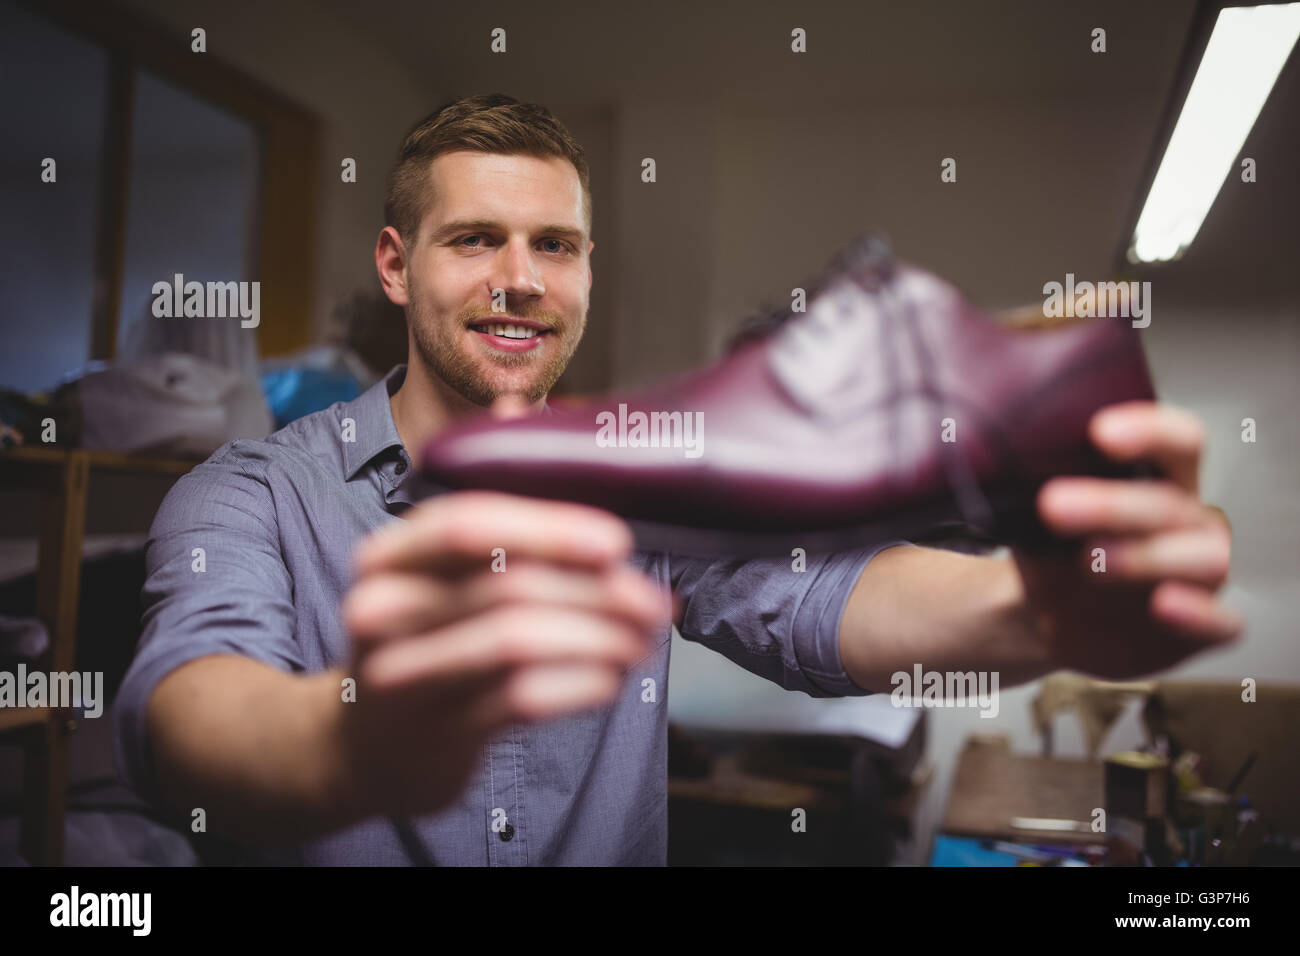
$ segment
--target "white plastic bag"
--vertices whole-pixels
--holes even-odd
[[[85,448],[198,457],[205,456],[233,438],[262,438],[272,430],[272,420],[258,383],[224,367],[187,354],[167,352],[86,374],[78,383],[83,412],[82,444]]]

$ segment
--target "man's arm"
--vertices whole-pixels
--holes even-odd
[[[1013,560],[967,556],[918,547],[891,548],[867,565],[848,600],[840,631],[840,651],[846,671],[860,687],[888,691],[893,672],[910,672],[916,664],[936,671],[998,671],[1002,685],[1022,683],[1062,667],[1111,678],[1142,676],[1168,668],[1194,653],[1231,642],[1239,636],[1243,624],[1214,598],[1227,576],[1231,540],[1222,513],[1199,502],[1197,476],[1203,439],[1199,423],[1187,413],[1150,403],[1129,403],[1099,412],[1090,426],[1093,440],[1104,454],[1121,461],[1144,459],[1157,462],[1169,479],[1160,482],[1058,478],[1040,491],[1038,511],[1051,531],[1081,539],[1080,547],[1065,554],[1016,553]],[[1104,572],[1097,562],[1098,548],[1104,557]]]
[[[818,697],[861,695],[865,691],[845,674],[840,646],[840,627],[848,597],[862,577],[862,569],[889,553],[887,543],[855,551],[815,554],[798,557],[776,556],[745,560],[667,555],[669,576],[678,604],[675,622],[683,638],[710,648],[747,670],[786,689]]]
[[[361,818],[363,809],[351,790],[355,781],[339,772],[340,675],[335,671],[308,676],[294,634],[293,584],[280,550],[273,502],[264,476],[265,452],[261,444],[236,442],[179,480],[167,495],[153,523],[147,555],[144,626],[137,654],[115,703],[119,767],[126,781],[145,798],[169,809],[188,823],[195,809],[203,809],[207,832],[272,846],[286,846]]]
[[[158,800],[184,816],[203,807],[209,832],[265,846],[291,846],[376,815],[412,816],[442,810],[464,790],[486,740],[508,724],[545,719],[604,704],[618,692],[626,669],[647,653],[669,617],[669,602],[653,583],[626,565],[632,534],[616,517],[580,506],[468,492],[425,501],[365,540],[357,555],[357,580],[339,607],[352,641],[350,665],[305,675],[236,653],[238,646],[262,653],[293,638],[263,624],[274,595],[239,595],[240,581],[252,566],[226,567],[221,581],[152,577],[160,596],[154,607],[172,606],[172,614],[153,618],[149,644],[134,666],[134,697],[120,718],[127,768]],[[225,513],[222,533],[246,558],[257,550],[254,523]],[[238,602],[250,630],[242,645],[234,645],[227,608]],[[211,524],[223,486],[216,482],[203,494],[204,524]],[[507,548],[512,560],[508,575],[490,571],[494,547]],[[355,700],[343,701],[343,678],[355,678]],[[255,569],[270,580],[277,569],[270,557]],[[188,657],[161,654],[169,637]],[[166,534],[155,541],[156,557],[165,553]]]
[[[910,673],[918,662],[928,671],[998,671],[1003,686],[1028,681],[1052,669],[1044,644],[1036,640],[1024,602],[1024,590],[1013,561],[962,554],[912,545],[887,549],[867,565],[849,597],[840,631],[840,652],[846,672],[862,688],[876,692],[890,692],[890,676],[897,672]]]
[[[168,805],[183,813],[202,807],[216,832],[263,846],[291,846],[357,822],[370,815],[344,766],[338,745],[343,672],[336,669],[308,676],[290,674],[247,657],[215,655],[196,659],[170,673],[154,690],[147,707],[148,731],[155,759],[158,792]]]

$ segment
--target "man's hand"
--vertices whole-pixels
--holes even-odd
[[[344,615],[355,646],[351,673],[357,680],[357,701],[341,705],[336,780],[356,811],[410,814],[433,811],[449,804],[463,790],[484,742],[509,723],[557,716],[607,703],[617,692],[626,669],[649,653],[671,617],[671,598],[625,563],[633,543],[629,528],[614,516],[588,507],[481,492],[442,495],[414,507],[405,517],[365,539],[356,557],[358,579],[344,601]]]
[[[1090,424],[1091,439],[1104,454],[1117,461],[1147,460],[1159,466],[1166,478],[1160,481],[1130,481],[1072,477],[1055,478],[1042,488],[1038,501],[1039,514],[1049,529],[1062,535],[1084,538],[1080,549],[1063,557],[1015,553],[1034,630],[1054,665],[1108,678],[1136,677],[1165,669],[1199,651],[1233,642],[1241,632],[1242,622],[1215,598],[1229,569],[1230,531],[1222,512],[1199,501],[1198,472],[1205,434],[1198,420],[1186,412],[1145,401],[1112,406],[1097,413]],[[1092,568],[1101,566],[1095,548],[1103,551],[1105,572]]]

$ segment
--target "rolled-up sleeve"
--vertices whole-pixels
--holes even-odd
[[[670,556],[669,565],[673,590],[683,603],[681,635],[721,653],[740,666],[787,689],[802,691],[813,697],[864,696],[872,692],[856,685],[843,668],[839,647],[839,627],[850,595],[865,567],[880,552],[901,542],[888,542],[867,549],[807,556],[803,559],[781,557],[750,560],[716,560]]]
[[[280,548],[274,505],[264,474],[265,461],[241,453],[236,441],[177,481],[164,500],[153,522],[147,547],[142,638],[114,705],[115,755],[119,775],[146,800],[156,799],[155,777],[146,725],[146,707],[153,690],[166,675],[189,661],[213,654],[235,654],[256,659],[288,671],[304,670],[295,637],[294,587]]]

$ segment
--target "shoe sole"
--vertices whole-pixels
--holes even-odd
[[[891,543],[912,543],[918,540],[948,537],[963,538],[990,549],[1004,544],[1026,551],[1045,554],[1067,552],[1077,547],[1082,539],[1061,537],[1048,530],[1038,517],[1036,501],[1044,480],[1036,486],[990,492],[986,499],[994,516],[990,527],[973,527],[963,516],[954,501],[929,507],[911,508],[906,514],[845,527],[755,532],[733,529],[713,529],[636,519],[628,519],[638,550],[676,553],[696,557],[740,558],[793,557],[794,548],[802,548],[806,554],[854,551]],[[1126,477],[1137,480],[1155,480],[1161,477],[1155,468],[1141,465],[1126,470]]]

